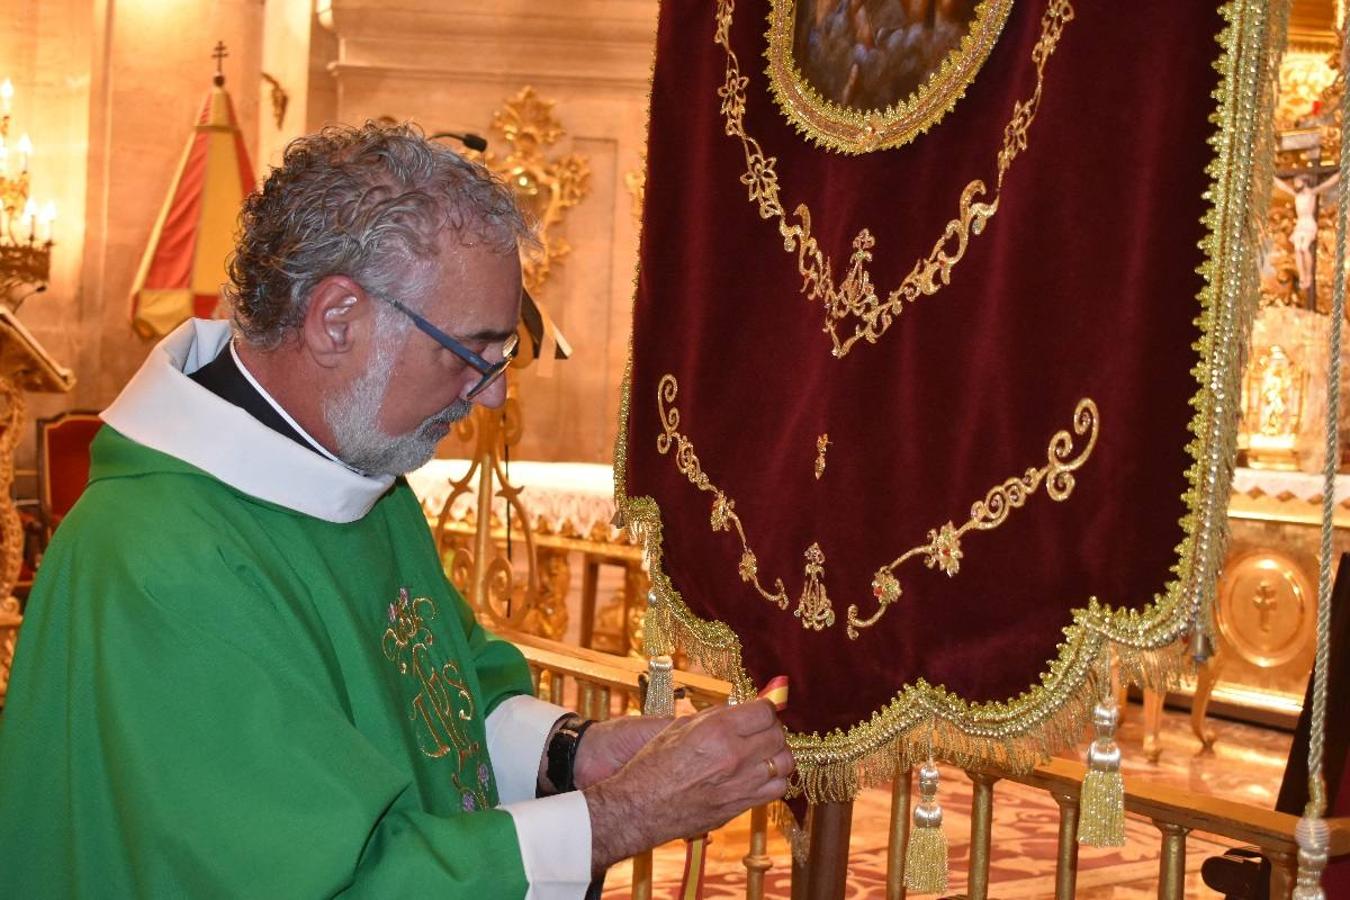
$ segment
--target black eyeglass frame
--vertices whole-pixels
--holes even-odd
[[[409,317],[416,327],[462,360],[481,375],[481,379],[465,394],[465,399],[472,400],[497,381],[504,373],[514,358],[519,348],[519,334],[513,334],[507,338],[503,346],[502,359],[497,362],[490,362],[432,324],[413,310],[394,298],[382,295],[375,295]]]

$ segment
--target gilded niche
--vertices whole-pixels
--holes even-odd
[[[1011,10],[1013,0],[773,0],[766,56],[772,93],[792,125],[818,143],[851,154],[904,145],[937,123],[953,108],[988,56]]]

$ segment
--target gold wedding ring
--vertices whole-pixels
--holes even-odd
[[[779,771],[773,759],[766,757],[764,761],[767,767],[770,781],[779,777]]]

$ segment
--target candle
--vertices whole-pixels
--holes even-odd
[[[36,202],[30,197],[26,202],[22,214],[22,219],[27,221],[29,228],[29,234],[28,238],[31,244],[36,238],[36,224],[38,208]]]
[[[53,224],[57,214],[56,209],[56,205],[54,201],[49,200],[42,206],[39,218],[40,227],[39,234],[39,239],[45,242],[50,243],[53,237]]]
[[[20,172],[27,173],[29,166],[29,158],[33,151],[33,147],[29,134],[25,133],[21,137],[18,146]]]
[[[0,108],[6,116],[11,110],[11,103],[14,92],[14,88],[10,79],[6,78],[0,85]]]

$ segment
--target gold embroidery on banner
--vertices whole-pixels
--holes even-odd
[[[849,638],[857,639],[859,629],[873,626],[901,594],[901,586],[892,571],[909,559],[921,555],[926,566],[953,577],[958,573],[963,553],[959,540],[970,530],[992,530],[1002,525],[1013,509],[1022,507],[1044,482],[1047,495],[1053,500],[1061,502],[1067,499],[1075,486],[1074,472],[1084,464],[1095,448],[1099,427],[1099,413],[1093,400],[1085,398],[1077,404],[1073,419],[1073,433],[1079,436],[1087,435],[1087,444],[1074,456],[1073,438],[1068,431],[1059,431],[1053,436],[1047,451],[1047,464],[1039,469],[1029,468],[1021,477],[1014,477],[991,489],[984,498],[972,505],[970,518],[958,528],[950,521],[927,533],[928,542],[905,553],[878,571],[872,582],[873,593],[878,602],[877,610],[867,619],[860,619],[858,606],[849,605],[846,629]]]
[[[820,301],[826,310],[823,330],[831,336],[834,357],[843,358],[860,338],[874,345],[902,312],[905,304],[936,293],[950,282],[953,269],[963,257],[972,235],[979,235],[998,208],[1005,176],[1015,158],[1028,146],[1028,130],[1040,106],[1044,81],[1044,69],[1074,13],[1069,0],[1050,0],[1041,20],[1041,33],[1031,53],[1036,70],[1036,86],[1028,100],[1015,102],[997,157],[997,175],[992,200],[984,201],[988,188],[982,179],[971,180],[961,192],[958,217],[948,222],[926,258],[919,260],[898,287],[881,300],[872,282],[869,267],[876,240],[866,227],[854,237],[849,264],[842,280],[836,284],[831,263],[812,234],[810,208],[801,203],[794,209],[797,224],[790,223],[781,200],[776,157],[767,157],[757,139],[747,133],[744,122],[748,77],[742,74],[729,35],[735,0],[719,0],[716,15],[715,42],[723,47],[727,58],[724,83],[718,90],[726,133],[741,140],[747,172],[740,178],[763,220],[776,219],[786,253],[796,251],[802,290],[808,301]],[[841,339],[835,327],[851,317],[857,319],[852,334]]]
[[[1074,438],[1066,429],[1054,433],[1048,446],[1046,466],[1030,469],[990,489],[984,498],[972,504],[969,519],[959,527],[950,521],[928,532],[926,543],[908,550],[877,572],[870,585],[879,606],[870,618],[860,619],[857,604],[848,607],[846,630],[849,638],[856,639],[861,628],[872,627],[903,592],[894,570],[910,559],[921,556],[925,565],[952,577],[958,573],[963,555],[960,539],[971,530],[992,530],[1004,524],[1013,509],[1021,508],[1043,483],[1050,499],[1061,503],[1070,496],[1076,483],[1074,473],[1089,459],[1098,438],[1099,414],[1095,401],[1086,397],[1076,404],[1072,426],[1074,436],[1087,436],[1086,445],[1075,454]],[[759,581],[758,563],[732,498],[714,484],[703,470],[690,439],[679,432],[680,413],[673,405],[679,391],[675,376],[667,372],[658,383],[657,404],[663,431],[656,439],[658,452],[666,456],[674,446],[676,467],[697,489],[714,494],[710,523],[714,532],[735,530],[743,547],[738,569],[739,576],[765,598],[785,610],[789,602],[783,580],[775,578],[773,591],[766,590]],[[802,621],[803,627],[818,631],[834,625],[835,615],[823,582],[825,556],[818,543],[812,543],[806,551],[805,583],[794,615]]]
[[[982,0],[976,5],[966,33],[940,64],[913,92],[883,108],[862,110],[826,99],[804,74],[802,61],[795,59],[793,51],[798,5],[809,0],[772,0],[766,52],[770,90],[789,123],[816,143],[846,153],[863,153],[902,146],[934,126],[955,106],[987,58],[1011,11],[1013,0]]]
[[[1005,701],[971,702],[923,679],[898,687],[892,699],[846,729],[789,735],[798,773],[790,790],[815,802],[851,800],[861,787],[889,783],[897,770],[924,762],[932,752],[954,766],[1027,770],[1058,750],[1076,744],[1099,691],[1095,679],[1101,654],[1109,651],[1118,662],[1123,680],[1162,690],[1192,664],[1181,641],[1212,593],[1225,552],[1224,521],[1235,443],[1242,354],[1256,298],[1255,236],[1260,232],[1255,215],[1270,184],[1276,82],[1269,60],[1278,61],[1288,15],[1287,3],[1268,8],[1265,0],[1229,0],[1219,9],[1226,25],[1214,39],[1221,49],[1215,65],[1219,73],[1206,210],[1203,216],[1203,286],[1198,295],[1198,360],[1187,456],[1184,530],[1172,579],[1162,585],[1150,604],[1131,596],[1116,608],[1091,597],[1073,613],[1073,622],[1044,673],[1026,691]],[[741,639],[725,622],[700,618],[689,606],[666,572],[663,512],[653,497],[627,493],[628,458],[633,388],[633,341],[632,336],[620,395],[619,426],[614,455],[616,502],[621,518],[645,546],[653,583],[650,606],[647,653],[684,650],[710,673],[731,682],[736,700],[753,700],[757,688],[743,665]],[[633,286],[636,297],[640,268],[634,268]]]
[[[805,585],[794,615],[802,621],[803,627],[818,631],[833,625],[835,621],[835,615],[821,579],[824,573],[825,557],[818,543],[812,543],[806,551]]]
[[[735,530],[741,541],[743,553],[738,570],[743,581],[752,585],[759,594],[782,609],[787,609],[789,602],[782,580],[775,580],[775,590],[767,591],[759,581],[756,557],[750,549],[744,528],[738,514],[734,510],[734,501],[713,485],[703,470],[690,441],[677,430],[679,426],[679,410],[672,408],[667,412],[663,403],[673,403],[678,391],[676,379],[667,373],[658,384],[658,406],[662,422],[663,433],[657,437],[657,450],[664,455],[669,453],[674,442],[676,467],[698,490],[714,493],[710,522],[713,532]]]
[[[829,441],[828,434],[821,434],[817,440],[817,454],[814,465],[814,476],[817,481],[821,478],[826,468],[826,451],[831,442]]]

